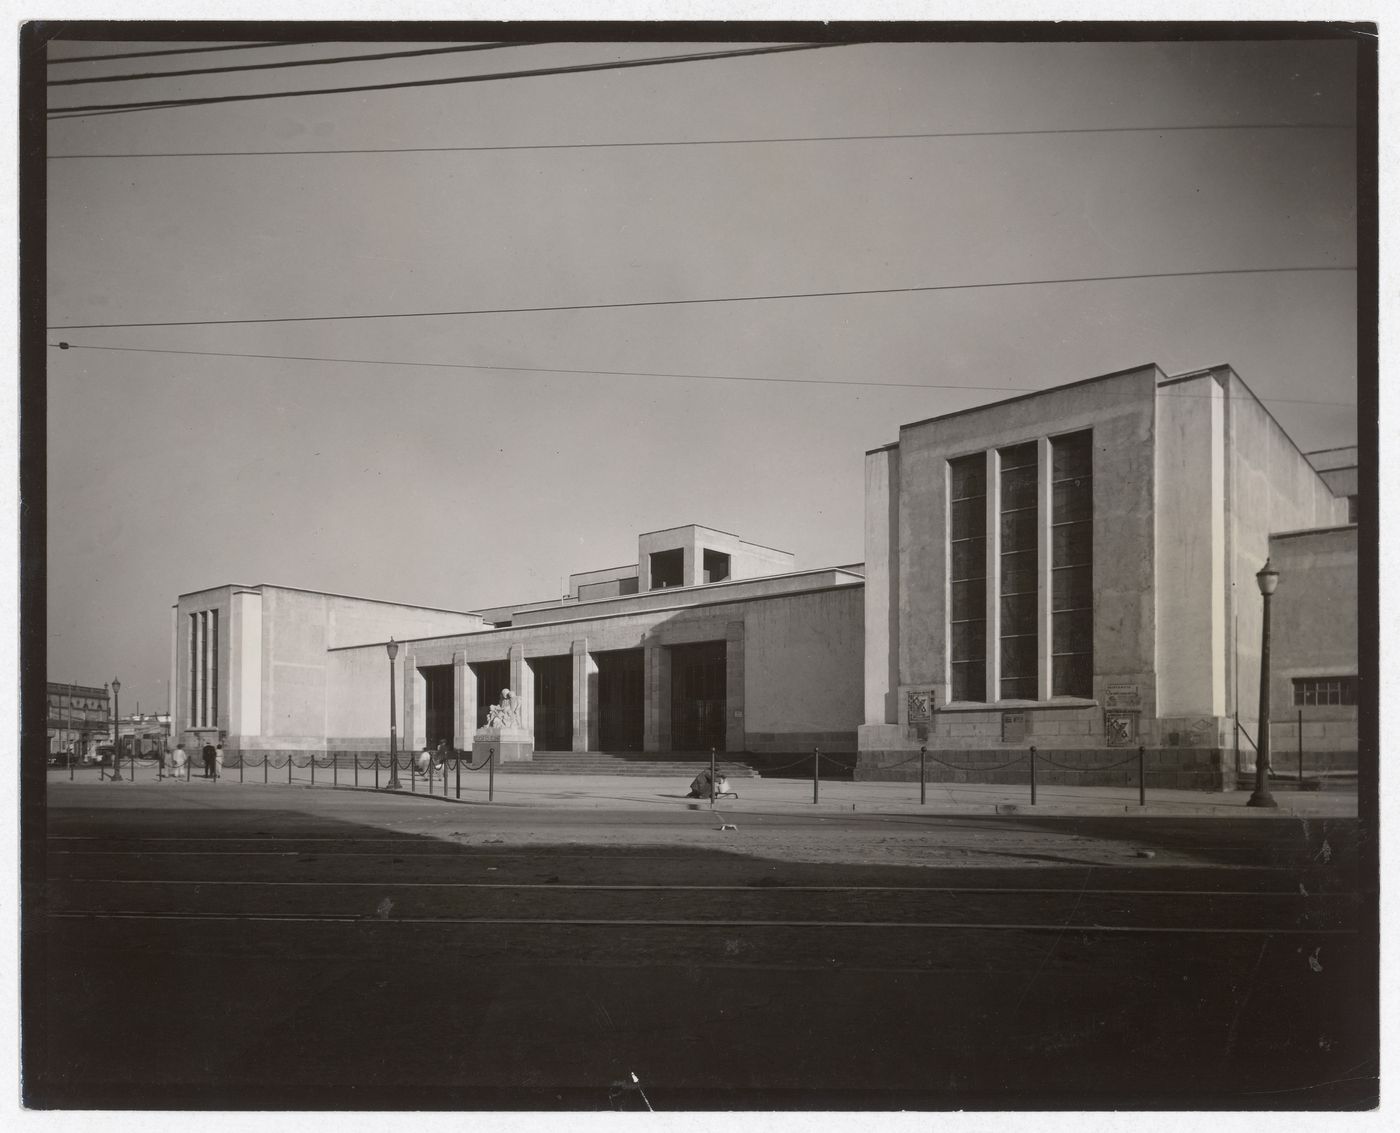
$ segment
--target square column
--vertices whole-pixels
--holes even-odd
[[[726,624],[726,697],[725,750],[729,752],[740,752],[746,750],[745,697],[745,623],[741,621],[731,621]]]
[[[589,652],[587,638],[571,642],[572,697],[572,751],[583,752],[598,749],[598,715],[597,664]]]
[[[533,669],[525,662],[523,643],[515,643],[510,646],[508,655],[510,670],[510,689],[520,697],[522,726],[533,734],[535,723],[535,682]]]
[[[455,651],[452,658],[454,702],[453,746],[458,750],[470,749],[470,739],[475,731],[477,695],[477,676],[467,663],[463,651]]]
[[[669,749],[671,741],[670,686],[671,671],[669,650],[649,638],[643,642],[644,656],[644,750],[648,752],[661,752]]]

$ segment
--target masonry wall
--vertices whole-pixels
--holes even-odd
[[[1257,732],[1258,683],[1262,604],[1255,577],[1269,555],[1269,533],[1346,525],[1347,501],[1336,497],[1287,435],[1234,372],[1222,366],[1219,379],[1227,387],[1227,527],[1226,633],[1236,641],[1227,652],[1229,711],[1234,712],[1237,686],[1239,717],[1251,735]],[[1241,749],[1241,766],[1253,766],[1253,748],[1246,742]]]
[[[1347,526],[1310,532],[1274,535],[1269,542],[1270,561],[1281,577],[1271,604],[1271,761],[1277,773],[1295,773],[1300,750],[1305,770],[1355,769],[1358,750],[1358,705],[1294,705],[1293,679],[1358,675],[1357,527]],[[1299,744],[1299,715],[1303,732]]]

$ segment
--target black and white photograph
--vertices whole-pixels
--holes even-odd
[[[1377,25],[1364,23],[81,22],[19,24],[20,1104],[29,1111],[252,1113],[757,1113],[1310,1111],[1316,1119],[1380,1106]]]

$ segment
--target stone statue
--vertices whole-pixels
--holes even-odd
[[[507,687],[501,691],[501,702],[489,707],[487,713],[486,726],[501,728],[523,728],[520,699]]]

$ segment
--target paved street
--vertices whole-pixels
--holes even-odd
[[[230,783],[96,784],[52,778],[49,789],[46,1096],[59,1105],[374,1108],[938,1108],[1010,1106],[1312,1108],[1362,1105],[1376,1093],[1363,897],[1357,891],[1355,817],[1324,812],[1344,804],[1312,795],[1313,815],[1105,813],[996,814],[981,805],[935,813],[764,802],[761,787],[716,811],[636,785],[537,783],[512,805]],[[622,1087],[635,1072],[646,1094]]]

